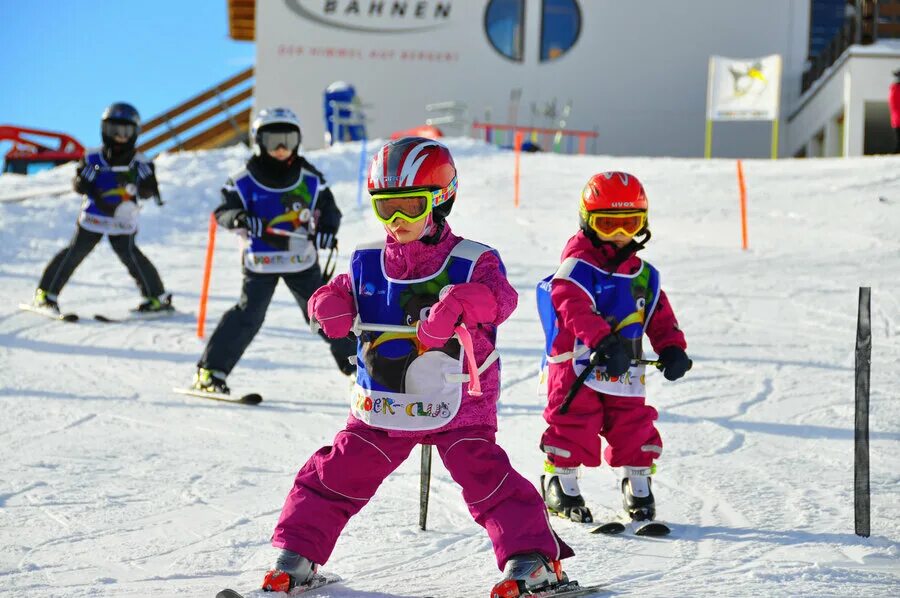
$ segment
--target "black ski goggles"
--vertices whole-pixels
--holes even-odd
[[[119,137],[123,137],[130,140],[136,133],[137,127],[131,123],[127,123],[111,121],[102,121],[102,129],[103,135],[112,138]]]
[[[300,135],[298,131],[288,131],[284,132],[270,131],[259,131],[259,144],[268,152],[274,151],[281,147],[292,151],[298,147],[300,142]]]

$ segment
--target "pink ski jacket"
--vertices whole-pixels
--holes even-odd
[[[559,331],[552,348],[552,355],[560,354],[572,349],[576,337],[589,347],[594,347],[612,330],[601,314],[594,313],[592,301],[580,287],[566,280],[554,280],[551,291],[551,298],[558,317]],[[685,350],[687,345],[665,292],[660,290],[659,300],[649,322],[645,323],[645,333],[657,353],[670,346],[678,346]],[[571,257],[605,269],[617,250],[607,243],[596,248],[583,232],[579,231],[566,243],[560,262]],[[551,400],[565,395],[577,378],[569,361],[562,363],[550,365],[548,377],[548,395]],[[616,273],[633,274],[639,269],[641,260],[633,253],[616,269]]]
[[[445,222],[439,241],[434,246],[417,241],[401,245],[388,234],[384,252],[385,270],[388,276],[398,279],[412,279],[425,277],[436,272],[444,263],[451,251],[463,238],[452,234],[449,224]],[[434,430],[419,432],[387,430],[391,436],[424,436],[462,427],[487,425],[497,430],[496,404],[500,391],[500,369],[499,360],[487,369],[480,377],[482,393],[480,397],[470,396],[466,383],[463,388],[463,400],[457,415],[444,427]],[[494,329],[509,317],[516,308],[518,296],[501,269],[499,260],[492,252],[480,255],[469,282],[479,282],[486,286],[494,296],[497,304],[497,316],[493,323]],[[470,330],[476,361],[480,366],[495,348],[491,338],[493,331],[480,327]],[[316,291],[310,301],[312,305],[317,295],[327,290],[344,292],[352,297],[351,276],[346,273],[337,276],[329,283]],[[352,426],[364,424],[351,415],[348,424]],[[463,371],[468,374],[468,363]]]

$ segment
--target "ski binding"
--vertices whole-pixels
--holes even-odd
[[[67,322],[76,322],[79,320],[79,316],[74,313],[63,313],[57,312],[49,308],[41,308],[31,304],[21,303],[17,306],[22,310],[46,317],[50,319]]]
[[[534,592],[527,592],[520,594],[520,598],[573,598],[593,595],[603,592],[603,585],[582,586],[576,581],[569,581],[552,588],[544,590],[538,590]]]
[[[337,575],[328,573],[317,573],[309,583],[297,586],[286,593],[282,592],[267,592],[260,589],[255,590],[246,594],[241,594],[231,589],[224,589],[216,594],[216,598],[275,598],[285,596],[291,597],[302,595],[328,585],[342,581],[341,577]]]

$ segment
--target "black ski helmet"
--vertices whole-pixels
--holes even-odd
[[[110,122],[117,123],[130,124],[134,126],[134,131],[125,144],[131,148],[133,148],[141,129],[141,123],[140,116],[136,108],[130,104],[123,102],[117,102],[108,106],[103,112],[101,119],[101,135],[104,146],[110,147],[115,143],[113,138],[104,131],[103,123]]]

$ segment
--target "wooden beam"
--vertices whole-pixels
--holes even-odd
[[[221,114],[225,108],[229,108],[246,100],[252,97],[253,88],[251,87],[244,90],[232,97],[227,99],[221,104],[217,104],[172,128],[166,130],[162,133],[140,144],[138,149],[145,152],[150,149],[168,141],[177,135],[193,128],[199,124],[208,120],[217,115]]]
[[[143,124],[142,129],[145,133],[173,118],[214,97],[219,93],[223,93],[233,87],[253,77],[254,72],[252,66],[225,81],[190,99],[170,110],[149,120]]]

